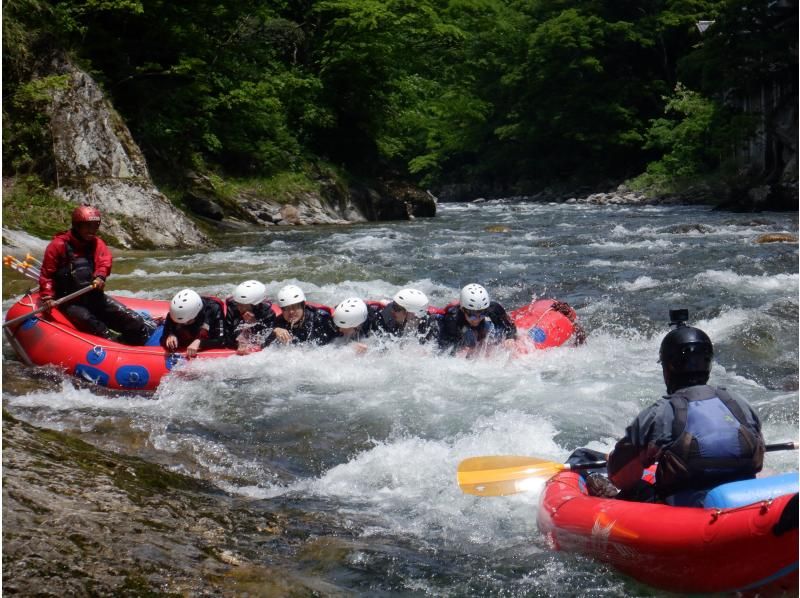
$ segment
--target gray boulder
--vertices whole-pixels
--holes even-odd
[[[122,247],[143,246],[176,247],[205,245],[209,242],[205,235],[155,187],[150,177],[143,154],[134,141],[129,130],[93,79],[62,56],[54,60],[52,66],[56,74],[70,76],[66,87],[55,92],[50,108],[50,114],[57,182],[56,193],[65,200],[77,204],[85,202],[97,207],[104,213],[103,232],[112,235]]]

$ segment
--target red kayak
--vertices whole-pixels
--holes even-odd
[[[62,368],[72,375],[111,389],[149,391],[155,390],[163,377],[184,357],[182,352],[168,353],[153,339],[153,346],[129,346],[76,330],[58,309],[54,309],[48,317],[38,313],[18,323],[4,328],[5,335],[19,358],[28,365],[54,365]],[[536,339],[535,346],[540,349],[555,346],[566,341],[572,331],[572,323],[562,314],[552,309],[553,300],[541,300],[510,313],[521,331]],[[113,296],[127,307],[154,318],[165,318],[169,308],[169,301],[149,300]],[[6,321],[29,314],[40,306],[38,293],[24,296],[7,311]],[[212,349],[199,352],[197,358],[214,358],[235,355],[236,351],[229,349]],[[440,309],[431,307],[429,311],[434,314],[441,313]],[[280,309],[275,305],[273,309],[280,314]]]
[[[558,474],[549,480],[543,492],[537,518],[538,527],[553,549],[582,553],[607,563],[636,579],[656,588],[682,593],[738,592],[762,596],[787,592],[796,595],[798,584],[798,480],[796,473],[726,484],[713,490],[706,499],[707,508],[670,506],[662,504],[637,503],[589,496],[580,473],[567,471]]]

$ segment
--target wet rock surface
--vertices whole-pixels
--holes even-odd
[[[132,596],[155,595],[216,596],[338,596],[350,593],[296,566],[293,555],[313,549],[321,522],[290,518],[288,513],[270,510],[265,501],[250,501],[230,496],[212,486],[143,461],[99,450],[72,436],[37,428],[17,420],[3,412],[3,595],[70,596]]]

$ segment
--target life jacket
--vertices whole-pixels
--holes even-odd
[[[498,342],[502,340],[516,337],[516,327],[502,307],[496,302],[491,302],[486,311],[485,317],[478,327],[474,328],[469,325],[460,308],[458,303],[448,305],[442,320],[440,339],[440,346],[472,346],[488,337],[491,342]]]
[[[405,324],[401,325],[394,319],[393,312],[393,303],[382,304],[375,302],[367,302],[368,310],[368,315],[367,322],[371,325],[372,331],[380,333],[387,333],[393,336],[400,336],[402,335]]]
[[[741,403],[737,401],[723,389],[703,385],[685,388],[665,397],[671,403],[674,413],[672,432],[673,442],[667,446],[660,457],[656,475],[656,487],[659,494],[665,496],[686,489],[698,490],[712,487],[725,482],[751,478],[762,468],[765,448],[763,438],[752,418],[748,418]]]
[[[238,346],[237,337],[244,332],[248,338],[258,341],[263,342],[275,326],[276,313],[271,302],[266,300],[261,303],[252,306],[252,312],[256,318],[254,322],[248,323],[243,319],[233,298],[227,298],[225,302],[225,328],[226,342],[229,347],[234,348]]]
[[[296,326],[290,326],[282,314],[277,317],[275,323],[275,328],[283,328],[289,330],[292,334],[292,344],[311,343],[322,345],[328,344],[337,335],[333,322],[330,308],[326,306],[306,303],[303,318]],[[268,346],[274,343],[275,339],[274,329],[267,339],[266,344]]]
[[[168,315],[162,336],[162,345],[165,345],[168,336],[175,335],[178,341],[178,347],[183,348],[200,338],[201,344],[200,349],[219,347],[225,344],[224,319],[226,311],[225,301],[213,296],[204,296],[200,298],[203,303],[203,308],[194,321],[188,324],[177,324]]]
[[[94,246],[87,246],[87,251],[85,256],[80,256],[76,257],[74,249],[68,241],[65,242],[66,258],[66,264],[57,270],[53,277],[54,286],[57,296],[64,296],[86,287],[90,285],[94,279],[95,266],[94,257]]]

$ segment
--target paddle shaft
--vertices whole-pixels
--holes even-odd
[[[58,306],[94,290],[95,286],[91,285],[56,300],[53,306]],[[3,323],[3,328],[4,328],[23,321],[37,314],[47,310],[49,306],[42,306],[29,313],[23,315],[12,319]]]
[[[786,442],[765,445],[765,452],[774,452],[786,450],[794,450],[798,449],[798,444],[790,441]],[[571,470],[579,470],[599,468],[605,467],[607,465],[607,461],[595,461],[591,462],[588,462],[576,464],[570,464],[566,467]]]

